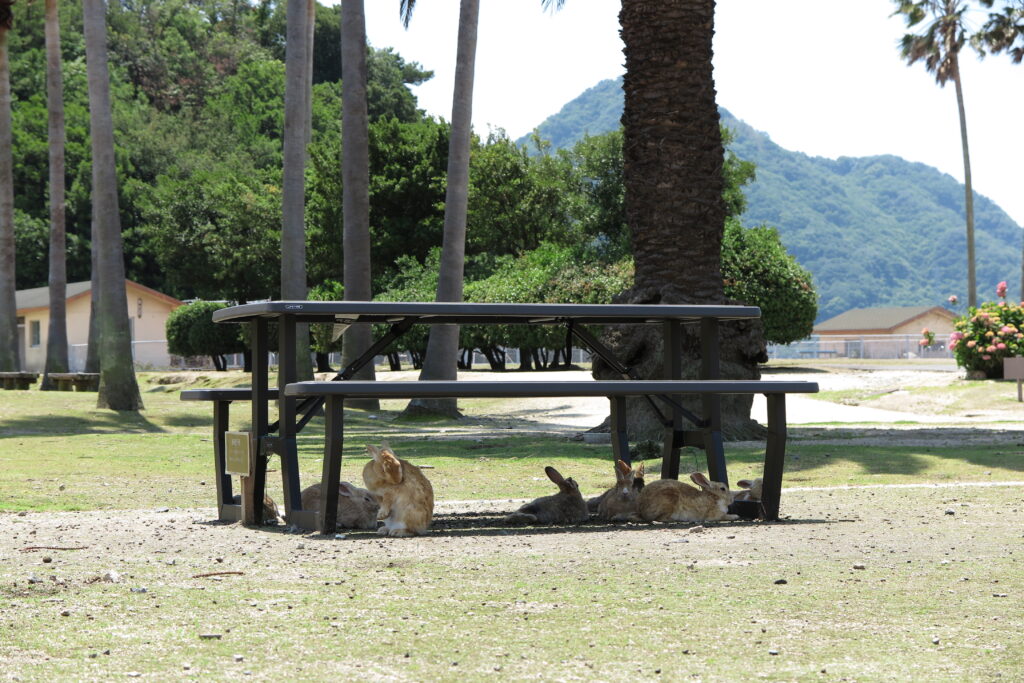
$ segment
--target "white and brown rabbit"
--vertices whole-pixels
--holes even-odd
[[[760,501],[762,496],[763,482],[763,478],[756,478],[752,480],[740,480],[735,483],[742,491],[732,491],[733,500],[738,501]]]
[[[646,485],[639,495],[639,516],[646,521],[676,521],[689,522],[734,520],[739,519],[738,515],[728,513],[728,507],[732,499],[732,495],[726,486],[720,482],[711,482],[701,473],[695,472],[690,475],[691,480],[701,488],[698,489],[673,479],[661,479]]]
[[[543,525],[566,524],[576,524],[587,520],[589,516],[587,505],[580,492],[577,483],[571,478],[564,478],[554,467],[546,466],[545,472],[549,479],[559,487],[559,493],[538,498],[524,505],[506,517],[504,521],[510,524],[538,524]]]
[[[638,503],[640,494],[644,486],[644,464],[640,463],[636,468],[632,468],[623,461],[618,459],[615,464],[616,485],[600,495],[597,510],[597,515],[600,520],[613,522],[626,521],[640,521],[638,514]]]
[[[418,467],[398,458],[386,443],[380,447],[366,446],[371,459],[365,466],[362,473],[364,484],[377,500],[380,506],[376,518],[383,521],[383,526],[378,529],[377,534],[399,537],[423,535],[431,524],[434,501],[432,486]]]
[[[339,483],[336,519],[336,527],[340,528],[363,529],[376,529],[379,506],[376,499],[368,490],[357,487],[345,480]],[[322,494],[321,482],[308,487],[301,492],[301,505],[303,510],[318,512],[321,506]]]

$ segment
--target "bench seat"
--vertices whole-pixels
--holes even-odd
[[[819,387],[815,382],[794,381],[717,380],[551,381],[502,381],[498,382],[470,381],[306,381],[289,384],[285,389],[286,396],[302,397],[317,396],[335,396],[382,399],[393,398],[489,398],[512,397],[610,397],[686,394],[765,394],[816,393]]]
[[[31,384],[35,383],[38,379],[38,373],[30,372],[0,372],[0,385],[3,389],[14,390],[28,390]]]
[[[69,373],[49,373],[48,377],[56,386],[57,390],[64,391],[98,391],[100,377],[99,373],[71,372]]]

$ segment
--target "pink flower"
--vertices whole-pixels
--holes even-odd
[[[990,360],[991,360],[991,356],[987,355],[983,355],[982,358],[982,359],[987,361]]]
[[[1016,336],[1017,339],[1024,339],[1024,333],[1017,333]]]
[[[976,346],[977,342],[974,340],[970,340],[966,343],[968,348],[973,348]]]
[[[964,334],[959,331],[955,331],[951,333],[949,338],[950,342],[955,342],[960,340],[964,338]]]
[[[947,301],[952,305],[958,304],[957,303],[959,298],[955,295],[951,295],[948,299]]]
[[[919,341],[919,346],[923,347],[928,346],[928,342],[926,339],[922,339],[920,340]]]
[[[989,345],[985,350],[989,353],[994,353],[997,349],[998,348],[994,345]]]
[[[998,284],[996,288],[996,292],[997,296],[1001,298],[1005,298],[1007,291],[1007,281],[1003,281]]]
[[[1000,342],[1000,343],[995,346],[999,350],[1005,350],[1007,347],[1005,343]]]

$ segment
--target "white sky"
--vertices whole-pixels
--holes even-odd
[[[920,63],[908,68],[900,58],[896,42],[905,31],[900,17],[889,18],[895,3],[889,0],[718,0],[714,49],[715,78],[719,104],[785,148],[824,157],[892,154],[936,167],[963,182],[963,165],[953,84],[940,88]],[[624,61],[618,23],[619,0],[567,0],[561,12],[541,12],[541,0],[481,0],[473,110],[474,129],[485,135],[489,127],[503,127],[513,139],[523,135],[596,82],[621,75]],[[981,62],[965,50],[961,61],[974,190],[996,201],[1019,224],[1024,225],[1024,138],[1019,121],[1024,120],[1024,65],[1014,65],[1006,55],[990,56]],[[405,58],[435,72],[433,80],[414,89],[422,109],[450,120],[459,4],[458,0],[419,0],[408,31],[401,26],[398,0],[365,0],[368,39],[374,47],[393,47]]]

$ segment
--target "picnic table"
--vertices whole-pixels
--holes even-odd
[[[719,328],[722,322],[760,318],[760,310],[754,306],[690,305],[483,304],[458,302],[272,301],[234,306],[213,312],[214,322],[248,324],[252,332],[252,389],[195,390],[182,392],[182,399],[214,401],[214,436],[219,518],[259,523],[266,481],[266,459],[275,454],[280,457],[285,512],[291,524],[327,532],[333,529],[343,438],[343,401],[355,398],[443,398],[561,396],[607,396],[610,402],[612,456],[630,462],[626,428],[626,396],[643,396],[661,412],[666,429],[662,453],[662,478],[678,478],[680,447],[695,445],[705,449],[709,478],[728,484],[721,424],[721,395],[763,393],[768,399],[768,425],[762,505],[766,519],[777,519],[786,441],[785,394],[817,392],[816,383],[754,380],[738,381],[720,379]],[[352,381],[355,374],[413,326],[422,324],[557,325],[623,376],[619,381],[568,382],[556,379],[525,382],[436,381],[432,382]],[[330,382],[297,382],[296,329],[300,323],[331,323],[342,326],[364,323],[387,325],[387,331]],[[628,323],[660,325],[664,342],[664,380],[641,380],[606,347],[586,326]],[[322,480],[324,493],[319,514],[301,508],[296,435],[324,404],[326,425]],[[224,437],[228,420],[228,407],[232,401],[250,401],[251,417],[250,449],[252,454],[249,476],[242,476],[242,505],[232,503],[231,478],[225,471]],[[696,380],[682,380],[683,325],[698,325],[701,343],[700,377]],[[278,387],[269,386],[269,322],[278,323]],[[681,395],[700,395],[702,408],[699,416],[682,406]],[[278,400],[278,422],[271,425],[267,408],[271,399]]]

